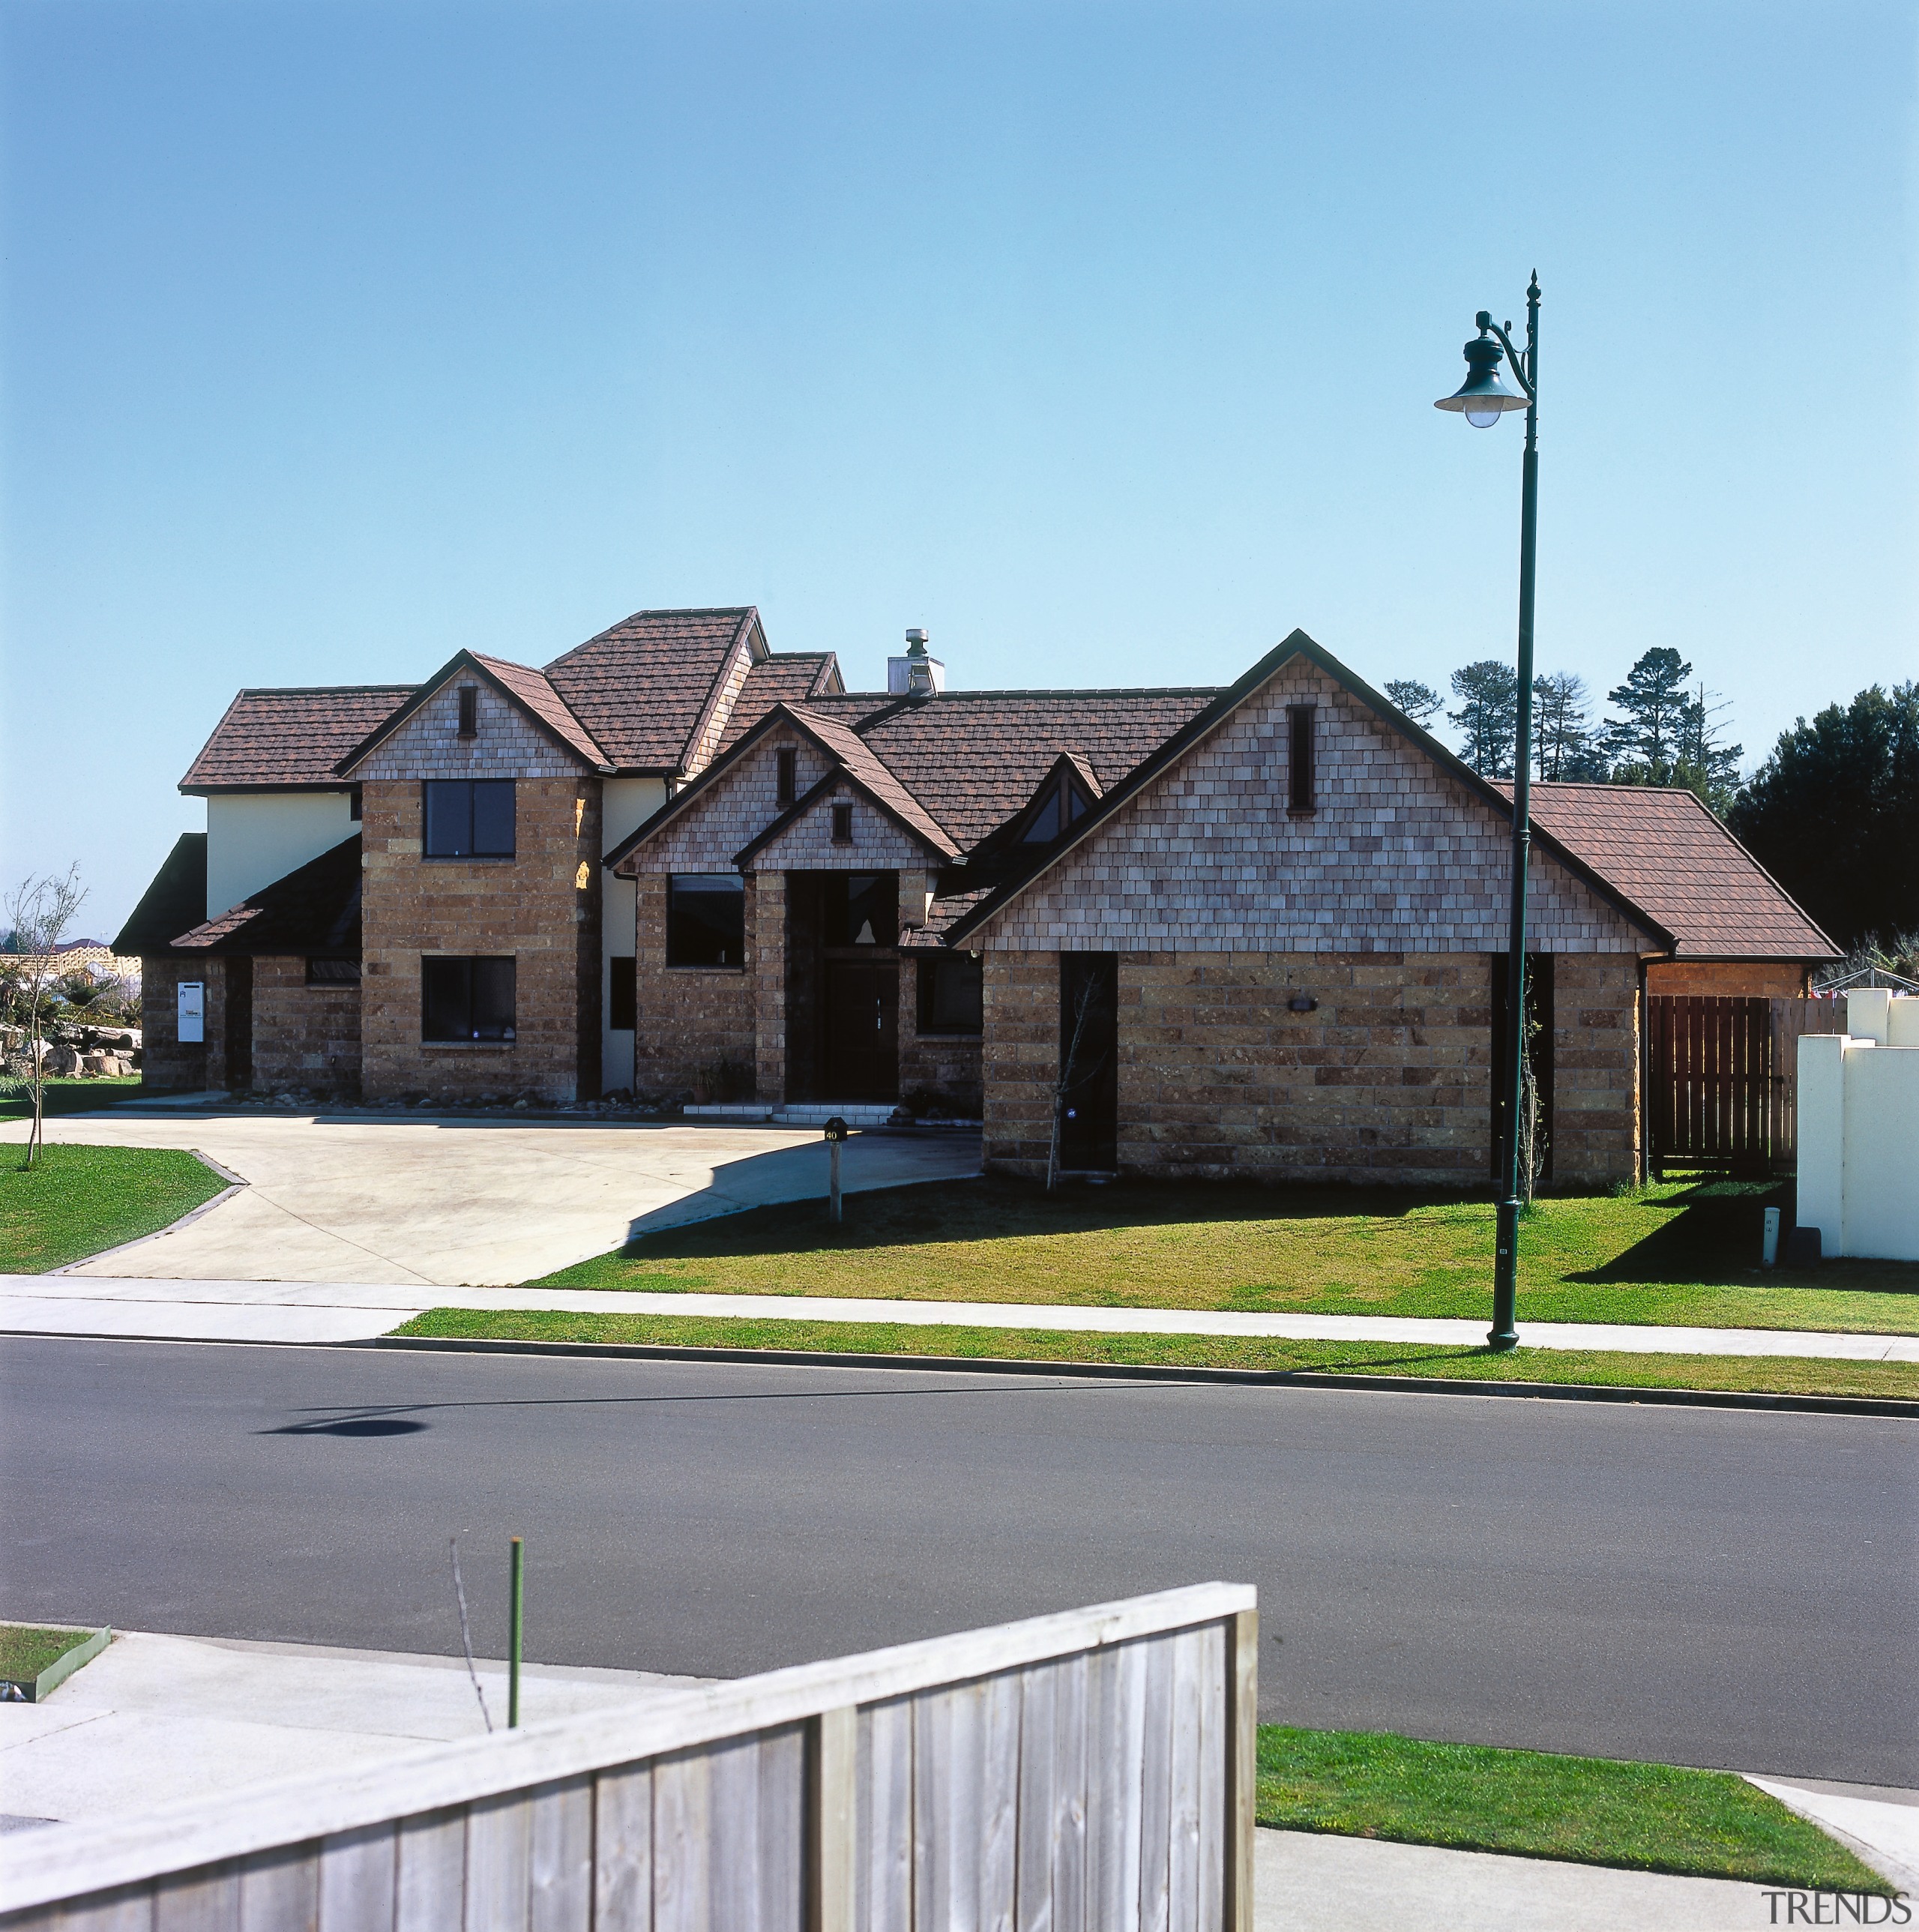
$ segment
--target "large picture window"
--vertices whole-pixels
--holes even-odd
[[[744,963],[744,878],[738,874],[672,874],[669,880],[667,950],[667,966],[741,968]]]
[[[432,858],[511,857],[515,853],[515,784],[511,779],[501,780],[430,780],[424,782],[424,853]]]
[[[515,1039],[515,960],[511,958],[461,958],[424,957],[421,962],[422,1040],[429,1042],[512,1041]]]
[[[921,1034],[979,1034],[983,1028],[983,980],[982,959],[964,953],[943,953],[921,958],[918,968],[918,1030]]]

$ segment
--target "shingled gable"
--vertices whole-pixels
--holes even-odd
[[[1450,778],[1510,824],[1511,800],[1300,629],[1296,629],[1135,768],[1056,842],[1037,849],[1030,860],[951,926],[943,935],[943,944],[961,947],[971,936],[1124,811],[1128,806],[1231,717],[1296,658],[1303,657],[1375,714],[1380,721],[1433,761]],[[1671,950],[1676,941],[1672,932],[1539,825],[1536,815],[1532,820],[1533,841],[1599,898],[1645,932],[1660,949]]]
[[[734,859],[740,866],[800,818],[837,784],[846,784],[938,859],[950,861],[958,856],[959,848],[856,734],[838,720],[823,718],[781,703],[776,705],[754,727],[605,857],[603,865],[616,872],[638,848],[683,816],[741,764],[770,733],[784,726],[801,733],[829,760],[832,769],[790,807],[773,819]]]
[[[602,773],[612,769],[601,749],[541,670],[463,650],[423,684],[334,766],[335,781],[349,780],[355,769],[463,670],[481,678],[529,720],[545,736],[591,768]]]

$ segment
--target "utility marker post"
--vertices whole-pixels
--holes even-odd
[[[524,1587],[524,1547],[522,1538],[516,1535],[511,1539],[510,1570],[508,1728],[516,1728],[519,1724],[520,1692],[523,1634]]]
[[[841,1150],[850,1130],[843,1118],[833,1116],[824,1125],[823,1133],[829,1149],[829,1221],[835,1226],[842,1222]]]

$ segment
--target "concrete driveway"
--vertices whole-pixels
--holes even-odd
[[[73,1116],[46,1123],[51,1142],[197,1149],[249,1184],[181,1227],[78,1264],[68,1273],[106,1276],[460,1286],[517,1284],[610,1250],[643,1231],[715,1216],[756,1204],[823,1197],[827,1186],[827,1151],[816,1130],[427,1118],[388,1120],[283,1114],[142,1114]],[[850,1191],[973,1175],[980,1168],[979,1136],[959,1132],[922,1136],[855,1135],[844,1149],[844,1184]],[[24,1139],[25,1123],[6,1124],[0,1142]]]

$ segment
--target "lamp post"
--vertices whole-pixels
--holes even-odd
[[[1526,346],[1523,352],[1514,346],[1509,323],[1501,328],[1483,310],[1474,318],[1480,335],[1464,346],[1468,376],[1459,392],[1435,403],[1439,410],[1462,414],[1473,428],[1492,428],[1503,414],[1525,409],[1527,428],[1523,457],[1517,659],[1518,686],[1512,822],[1512,870],[1507,977],[1506,1128],[1502,1148],[1502,1189],[1497,1205],[1493,1322],[1487,1340],[1495,1351],[1515,1347],[1521,1121],[1524,1096],[1525,1042],[1525,951],[1532,716],[1537,481],[1537,328],[1540,291],[1535,272],[1528,288]],[[1498,367],[1504,357],[1523,392],[1516,394],[1501,381]]]

